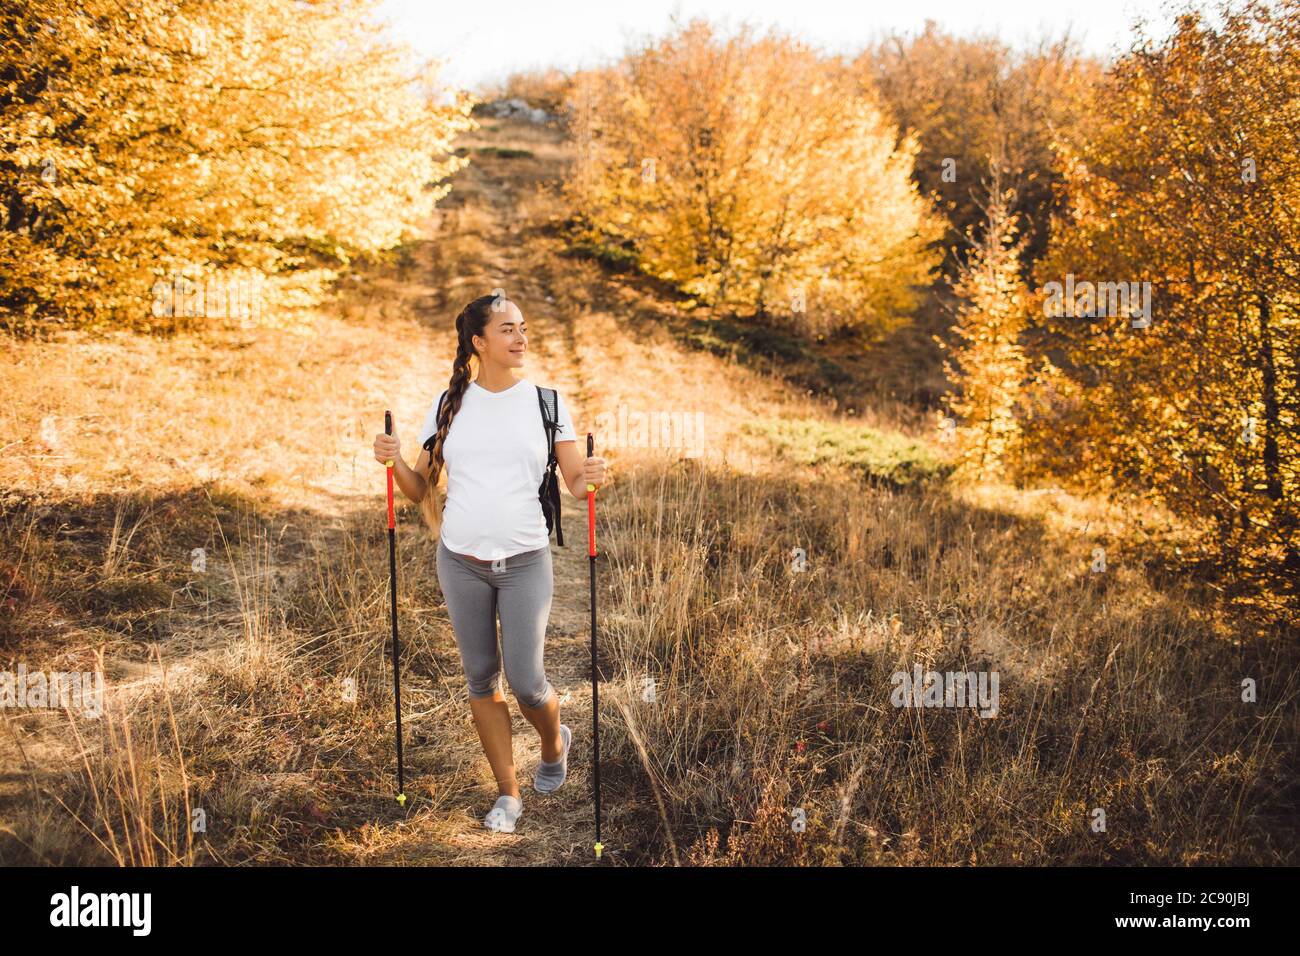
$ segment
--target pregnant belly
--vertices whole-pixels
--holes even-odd
[[[528,543],[537,536],[539,528],[544,532],[545,522],[540,503],[534,494],[524,501],[502,499],[488,506],[471,509],[450,499],[446,504],[443,515],[443,523],[449,539],[462,545],[468,542],[484,541],[507,547],[514,543]]]

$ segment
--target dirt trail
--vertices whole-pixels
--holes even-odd
[[[573,732],[568,779],[559,792],[547,796],[534,792],[529,784],[540,753],[535,731],[520,714],[509,691],[517,772],[526,808],[516,835],[494,834],[483,829],[480,821],[495,794],[485,760],[479,753],[481,794],[473,803],[446,815],[416,810],[409,822],[409,838],[384,848],[385,862],[438,863],[450,853],[460,862],[500,865],[576,864],[591,861],[594,824],[592,801],[589,573],[586,502],[561,491],[565,547],[552,543],[555,590],[547,634],[546,675],[560,695],[562,720]],[[519,210],[535,180],[502,159],[478,159],[456,176],[453,187],[468,198],[440,217],[437,246],[465,248],[472,232],[485,250],[481,269],[489,285],[443,296],[428,290],[448,306],[432,312],[435,333],[446,346],[439,351],[449,358],[455,345],[449,326],[459,302],[496,286],[525,305],[530,334],[529,353],[521,376],[540,386],[555,388],[563,395],[582,444],[594,418],[590,388],[574,346],[571,311],[562,302],[563,291],[550,285],[551,269],[534,267],[543,250],[525,234],[527,224]],[[559,132],[524,128],[523,132],[559,149]],[[466,142],[500,144],[502,137],[488,129]],[[445,266],[464,270],[467,264],[450,261]],[[548,308],[528,309],[527,303],[547,304]],[[605,858],[617,863],[617,849]],[[432,244],[424,251],[433,256],[437,247]],[[552,162],[542,167],[554,175]]]

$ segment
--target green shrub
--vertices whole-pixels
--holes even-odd
[[[866,480],[901,488],[946,477],[952,468],[928,442],[895,432],[816,419],[758,419],[742,426],[746,432],[768,438],[783,456],[803,465],[836,464],[858,473]]]

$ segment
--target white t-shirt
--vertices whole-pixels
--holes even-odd
[[[441,540],[450,551],[492,561],[547,546],[549,538],[538,494],[547,462],[547,441],[536,386],[523,378],[502,392],[492,392],[472,381],[467,387],[442,447],[447,475],[447,493],[442,516]],[[561,394],[557,393],[558,423],[555,442],[577,440],[574,427]],[[419,435],[419,447],[436,432],[438,403],[443,391],[430,407]]]

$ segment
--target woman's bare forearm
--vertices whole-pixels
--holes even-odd
[[[420,503],[427,491],[428,482],[426,478],[416,473],[399,455],[394,464],[394,476],[395,482],[403,494],[414,503]]]

